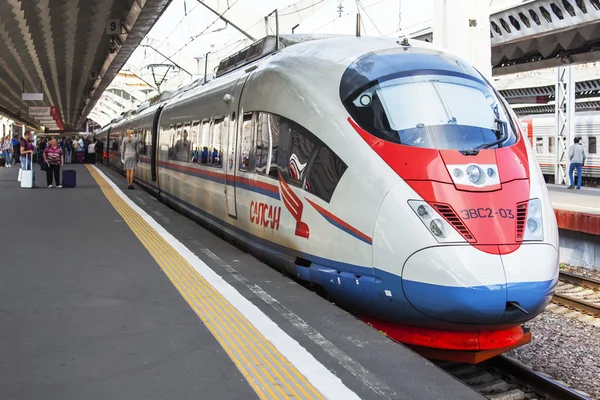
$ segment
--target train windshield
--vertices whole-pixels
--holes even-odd
[[[360,126],[372,134],[386,140],[405,145],[428,148],[465,150],[487,148],[495,148],[514,144],[517,140],[512,122],[503,104],[491,87],[481,80],[465,75],[438,73],[434,74],[413,72],[409,75],[375,82],[350,98],[347,105],[352,116]]]

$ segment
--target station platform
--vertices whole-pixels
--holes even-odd
[[[106,168],[81,165],[68,165],[77,171],[77,189],[47,189],[42,171],[36,170],[37,189],[21,189],[17,179],[18,169],[0,168],[0,229],[3,233],[0,248],[0,399],[178,399],[199,398],[222,399],[359,399],[483,399],[481,395],[407,348],[391,341],[364,323],[159,202],[142,190],[127,190],[124,177]]]
[[[580,189],[568,189],[563,185],[559,185],[547,184],[549,193],[556,215],[559,228],[572,231],[580,232],[592,235],[600,235],[600,189],[583,187]]]

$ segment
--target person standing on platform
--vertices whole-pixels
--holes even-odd
[[[131,134],[133,133],[131,129],[127,129],[127,136],[123,140],[121,147],[121,161],[124,165],[125,170],[128,184],[128,189],[134,189],[133,185],[134,177],[135,172],[138,160],[137,139]]]
[[[21,169],[26,170],[32,169],[32,161],[34,153],[34,146],[30,143],[30,139],[31,133],[27,132],[24,138],[21,139],[20,148],[20,157]]]
[[[5,159],[6,164],[5,164],[8,168],[12,167],[12,159],[13,147],[12,140],[9,135],[7,135],[3,143],[1,144],[3,148]]]
[[[15,163],[21,162],[20,161],[20,141],[16,138],[19,136],[15,135],[12,140],[13,150],[13,158]]]
[[[60,169],[64,164],[64,156],[61,148],[58,146],[55,138],[52,138],[49,145],[45,149],[43,154],[44,162],[46,162],[48,166],[46,171],[47,177],[47,183],[49,188],[53,187],[52,183],[53,183],[52,177],[54,176],[54,180],[58,188],[62,188],[60,181]]]
[[[96,164],[96,156],[95,151],[96,143],[96,139],[94,139],[94,141],[88,145],[88,162],[91,164]]]
[[[66,138],[64,142],[66,159],[65,160],[67,164],[71,164],[72,163],[73,145],[72,141],[70,138]]]
[[[571,189],[575,188],[573,171],[577,168],[577,189],[581,189],[582,181],[582,169],[585,163],[586,159],[586,153],[584,148],[581,143],[581,138],[578,137],[574,139],[574,143],[569,149],[569,160],[570,164],[569,169],[570,185],[567,189]]]

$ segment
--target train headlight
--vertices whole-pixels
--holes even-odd
[[[524,232],[523,241],[539,241],[544,239],[543,230],[542,210],[541,203],[539,199],[531,199],[528,203],[527,215],[526,220],[526,226]]]
[[[417,213],[421,218],[429,216],[427,215],[429,214],[425,205],[419,205],[417,208]]]
[[[449,242],[465,242],[466,240],[435,210],[424,201],[414,200],[409,200],[408,203],[421,221],[438,242],[444,243]]]
[[[430,229],[431,231],[435,236],[443,238],[444,236],[444,229],[442,221],[438,219],[435,219],[430,222]]]
[[[466,174],[468,178],[471,183],[476,184],[481,183],[481,182],[484,178],[484,174],[481,168],[475,165],[470,165],[466,170]]]

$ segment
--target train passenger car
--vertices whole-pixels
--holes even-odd
[[[523,116],[520,118],[523,126],[527,131],[533,146],[536,157],[542,169],[545,178],[547,182],[554,182],[556,160],[555,117],[553,113],[549,115],[541,115]],[[575,120],[574,125],[575,131],[571,138],[580,137],[583,146],[587,153],[588,157],[583,169],[583,178],[586,183],[596,184],[600,184],[600,153],[598,153],[597,142],[600,141],[600,113],[596,112],[579,112],[575,114]],[[572,142],[567,144],[567,149],[574,143]]]
[[[341,305],[371,321],[384,321],[402,329],[420,328],[419,335],[403,335],[410,344],[447,347],[449,342],[423,338],[440,338],[442,332],[500,330],[508,335],[497,342],[507,344],[515,327],[540,313],[551,298],[558,276],[558,229],[544,181],[526,136],[521,132],[516,115],[482,75],[463,61],[423,42],[401,43],[388,38],[333,37],[310,40],[289,36],[280,38],[284,47],[278,51],[266,51],[275,38],[267,37],[221,63],[216,79],[183,91],[155,109],[117,122],[107,137],[117,141],[129,126],[144,144],[150,120],[156,121],[144,159],[157,176],[143,172],[137,176],[139,184],[156,188],[158,198],[240,243],[260,258],[304,280],[320,285]],[[466,337],[454,334],[453,348],[461,348]]]

